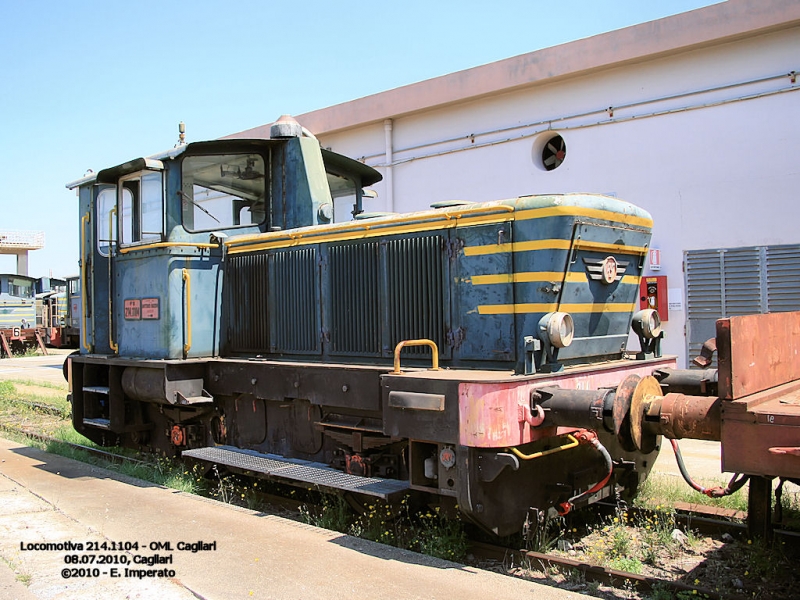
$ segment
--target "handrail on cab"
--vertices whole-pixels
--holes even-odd
[[[182,278],[185,284],[186,302],[186,342],[183,347],[184,355],[188,356],[189,351],[192,343],[191,320],[191,291],[190,274],[188,269],[184,268],[182,270]]]
[[[439,370],[439,353],[437,345],[434,341],[427,339],[418,339],[416,340],[405,340],[398,343],[395,348],[394,353],[394,366],[392,374],[398,374],[402,373],[400,366],[400,353],[403,348],[407,346],[429,346],[432,351],[432,370]]]
[[[109,289],[108,308],[108,325],[109,329],[108,334],[110,348],[116,355],[120,349],[113,339],[113,309],[111,289],[112,285],[112,269],[113,249],[112,245],[114,241],[114,218],[117,212],[116,205],[109,210],[109,238],[108,261],[108,285]]]
[[[81,298],[81,316],[82,326],[81,333],[82,339],[81,343],[87,352],[91,352],[91,347],[88,341],[88,335],[86,315],[86,295],[88,294],[86,272],[87,257],[86,256],[86,242],[87,234],[86,230],[87,226],[90,221],[90,214],[88,211],[81,219],[81,260],[80,264]],[[94,329],[92,332],[92,339],[94,339]]]

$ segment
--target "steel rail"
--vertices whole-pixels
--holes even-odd
[[[3,431],[19,434],[32,439],[47,443],[55,443],[67,446],[71,448],[84,451],[92,455],[116,464],[120,464],[126,462],[137,464],[149,467],[157,467],[154,463],[117,454],[96,448],[66,441],[50,436],[3,423],[0,427]]]

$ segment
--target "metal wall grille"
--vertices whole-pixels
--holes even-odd
[[[698,355],[703,342],[716,334],[715,324],[717,319],[731,316],[800,310],[800,245],[781,245],[726,249],[687,251],[685,255],[687,302],[687,329],[688,355],[690,359]]]
[[[337,354],[370,355],[379,356],[381,352],[380,295],[381,284],[379,276],[380,248],[378,242],[369,242],[334,246],[329,249],[331,304],[331,321],[330,330],[331,352]]]
[[[270,351],[280,353],[321,353],[318,289],[318,263],[316,246],[297,250],[279,251],[269,255],[269,278],[271,295],[269,304],[270,330]]]
[[[444,349],[444,310],[445,300],[443,286],[444,281],[443,272],[444,268],[441,236],[426,236],[422,237],[393,240],[386,242],[387,296],[386,300],[390,343],[392,349],[402,340],[426,338],[434,341],[440,349]],[[408,348],[410,354],[426,354],[431,351],[425,347]]]
[[[782,312],[800,310],[800,245],[765,247],[767,296],[767,312]]]
[[[230,324],[230,340],[233,349],[238,351],[265,352],[269,349],[269,320],[268,301],[269,293],[267,264],[268,259],[266,254],[230,257],[228,273],[228,289]]]

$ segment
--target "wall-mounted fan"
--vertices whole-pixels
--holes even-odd
[[[563,163],[566,155],[566,144],[564,140],[560,135],[556,135],[545,143],[542,153],[542,162],[546,170],[550,171],[555,169]]]

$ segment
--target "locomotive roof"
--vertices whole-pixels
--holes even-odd
[[[223,139],[189,143],[152,156],[133,159],[88,175],[65,185],[70,190],[90,183],[115,183],[119,177],[145,169],[163,170],[165,160],[173,160],[187,151],[196,152],[230,151],[231,147],[240,150],[259,150],[279,143],[279,140],[263,139]],[[382,175],[376,170],[361,162],[326,149],[321,149],[323,159],[326,169],[332,170],[340,175],[354,175],[360,178],[362,186],[368,186],[382,180]]]

